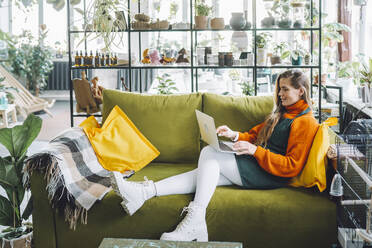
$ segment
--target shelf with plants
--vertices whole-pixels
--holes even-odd
[[[321,54],[321,21],[319,14],[321,7],[321,0],[296,0],[296,2],[305,2],[309,5],[307,17],[302,26],[293,26],[281,21],[288,26],[280,26],[275,25],[267,26],[263,25],[263,19],[260,21],[257,15],[258,2],[263,2],[265,6],[270,2],[270,15],[274,15],[276,10],[277,16],[286,15],[284,6],[274,6],[279,1],[269,0],[257,0],[249,1],[250,19],[244,16],[244,24],[239,27],[220,24],[214,27],[200,26],[198,22],[194,24],[195,16],[209,15],[211,11],[210,6],[206,5],[203,0],[189,0],[188,12],[189,16],[186,28],[155,28],[138,29],[133,23],[139,21],[134,16],[139,15],[147,21],[148,17],[141,13],[141,1],[137,0],[136,7],[128,0],[124,9],[125,22],[128,26],[101,30],[101,32],[92,31],[94,23],[98,24],[107,13],[90,19],[85,17],[86,4],[84,0],[84,20],[83,27],[90,27],[86,30],[71,29],[69,22],[69,44],[70,64],[72,65],[72,55],[70,43],[70,35],[92,36],[93,34],[104,39],[117,33],[125,37],[128,55],[128,64],[124,66],[108,66],[100,67],[70,66],[70,71],[79,70],[104,70],[108,69],[123,70],[136,70],[140,71],[154,69],[184,69],[190,71],[191,91],[198,91],[199,89],[201,71],[210,70],[238,70],[242,75],[245,70],[249,78],[242,78],[237,84],[241,86],[242,91],[251,94],[253,88],[254,95],[258,95],[258,76],[264,71],[272,71],[286,69],[300,69],[308,71],[311,80],[315,73],[321,74],[321,57],[315,54]],[[205,34],[214,35],[219,33],[232,34],[238,32],[246,32],[249,42],[248,47],[244,51],[254,55],[250,64],[231,64],[220,66],[214,60],[214,64],[200,64],[197,57],[197,49],[204,41],[200,38]],[[144,35],[162,34],[185,33],[189,35],[187,39],[188,47],[187,47],[189,62],[181,64],[171,63],[163,65],[142,64],[143,56],[142,40]],[[286,54],[285,60],[277,64],[266,63],[270,60],[266,56],[263,63],[259,61],[260,50],[268,48],[261,45],[260,36],[266,33],[271,33],[278,36],[278,32],[297,33],[305,33],[308,37],[307,57],[309,61],[305,64],[292,64],[290,58],[296,52],[291,44],[281,50],[280,55]],[[70,86],[71,104],[71,113],[73,113],[72,88]],[[133,84],[131,76],[129,76],[129,89],[131,92]],[[106,2],[108,0],[91,0],[97,4]],[[134,45],[132,40],[133,36],[138,38],[138,44]],[[71,126],[75,116],[81,116],[81,114],[71,114]],[[131,59],[133,51],[137,54],[135,62]],[[87,37],[84,41],[84,49],[88,50]],[[264,43],[274,45],[275,43],[265,39]],[[246,88],[248,80],[251,84],[250,89]],[[290,0],[283,0],[286,4],[290,4]],[[103,10],[98,8],[93,13]],[[319,99],[319,107],[321,110],[321,103]],[[313,46],[318,43],[317,49]],[[217,20],[222,18],[212,18]],[[112,11],[116,13],[114,8]]]

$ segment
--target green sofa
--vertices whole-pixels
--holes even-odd
[[[328,197],[326,193],[319,193],[316,189],[288,188],[269,190],[245,190],[232,185],[217,188],[207,210],[207,222],[210,241],[243,241],[244,247],[255,248],[299,247],[304,248],[327,248],[336,242],[336,205]],[[143,180],[144,175],[155,181],[194,169],[196,166],[201,147],[200,136],[195,114],[195,108],[215,117],[216,125],[226,124],[235,130],[244,131],[263,121],[274,105],[271,97],[235,97],[196,93],[181,95],[146,95],[109,90],[104,90],[103,95],[103,121],[116,104],[128,115],[138,128],[160,151],[160,155],[150,164],[134,175],[130,180]],[[33,173],[31,180],[31,188],[34,199],[33,221],[34,229],[34,242],[36,248],[96,248],[105,237],[120,238],[158,239],[163,232],[173,230],[182,218],[179,213],[193,198],[193,194],[155,197],[145,203],[143,207],[132,216],[127,216],[120,204],[121,200],[112,190],[101,201],[96,203],[88,212],[88,225],[78,224],[76,230],[70,230],[62,213],[54,211],[48,202],[45,181],[41,173]]]

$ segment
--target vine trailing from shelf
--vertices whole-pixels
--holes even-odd
[[[125,1],[113,0],[93,0],[91,4],[86,11],[78,8],[74,8],[77,12],[81,14],[84,22],[84,27],[85,31],[95,31],[93,32],[85,33],[83,38],[78,44],[78,46],[89,38],[93,35],[96,35],[89,40],[94,40],[99,38],[103,39],[105,46],[102,50],[106,52],[110,52],[112,45],[120,47],[124,44],[123,40],[124,36],[124,32],[115,32],[118,31],[123,31],[127,29],[127,25],[125,17],[129,12],[128,6],[125,3]]]

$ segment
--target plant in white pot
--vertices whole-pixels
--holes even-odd
[[[257,34],[255,40],[257,48],[257,65],[262,66],[266,65],[267,57],[267,46],[270,39],[271,41],[272,35],[272,34],[267,32],[264,32]]]
[[[350,61],[338,62],[337,65],[337,84],[338,84],[343,87],[343,90],[344,94],[350,97],[354,97],[358,94],[357,90],[357,86],[358,88],[360,84],[360,75],[359,71],[360,67],[360,62],[355,60],[356,61]]]
[[[208,6],[205,2],[205,0],[197,0],[195,6],[195,13],[196,11],[195,19],[195,29],[206,29],[207,27],[207,18],[211,12],[212,11],[212,7]]]
[[[37,117],[31,114],[27,118],[22,125],[18,125],[11,128],[6,128],[0,129],[0,143],[9,151],[10,155],[6,157],[0,157],[0,185],[6,192],[7,198],[0,195],[0,225],[4,226],[8,226],[8,228],[4,229],[0,235],[2,247],[25,248],[31,248],[32,230],[32,224],[23,223],[23,221],[28,219],[32,211],[32,198],[31,198],[22,214],[21,211],[21,204],[24,198],[25,190],[23,183],[23,168],[26,157],[27,149],[38,135],[41,129],[42,121],[40,117]]]

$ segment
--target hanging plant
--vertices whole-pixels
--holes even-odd
[[[122,31],[127,29],[126,21],[125,20],[125,16],[128,12],[128,9],[124,2],[125,1],[111,0],[94,0],[88,8],[86,12],[78,8],[75,8],[76,11],[82,15],[86,27],[90,26],[93,30],[85,35],[78,45],[79,45],[87,39],[94,40],[98,38],[102,39],[105,45],[104,51],[110,52],[112,45],[120,48],[124,45],[123,40],[124,32],[116,32],[118,31]]]

